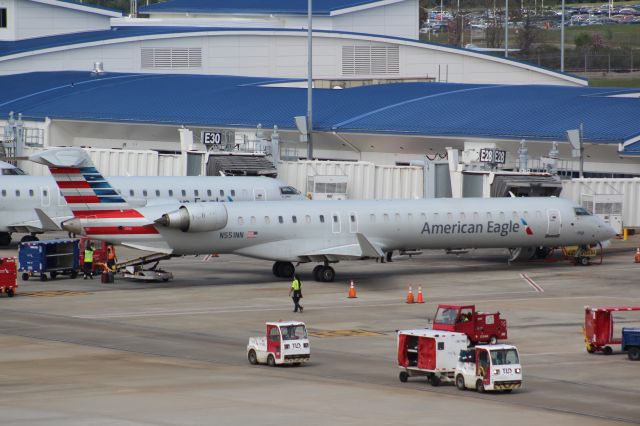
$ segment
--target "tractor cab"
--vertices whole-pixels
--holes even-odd
[[[484,345],[461,351],[456,370],[456,385],[460,390],[469,389],[475,389],[480,392],[498,390],[509,392],[514,389],[520,388],[522,384],[522,371],[518,351],[514,345]]]

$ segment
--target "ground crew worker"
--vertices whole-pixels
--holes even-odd
[[[115,264],[116,264],[116,259],[114,247],[112,245],[108,245],[107,248],[107,261],[106,263],[108,270],[113,272]]]
[[[304,308],[299,304],[299,300],[303,297],[301,290],[302,282],[296,274],[293,280],[291,286],[289,294],[291,296],[294,303],[294,312],[298,312],[298,308],[302,314]]]
[[[85,247],[84,256],[84,279],[86,280],[88,276],[93,279],[93,251],[94,251],[92,242]]]

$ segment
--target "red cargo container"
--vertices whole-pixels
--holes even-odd
[[[584,336],[586,348],[589,353],[600,351],[610,355],[613,351],[610,344],[622,344],[621,335],[618,339],[613,336],[614,330],[614,323],[613,312],[640,311],[640,306],[591,307],[587,306],[585,308]]]
[[[0,258],[0,294],[5,293],[10,297],[12,297],[15,295],[17,287],[17,266],[16,259],[12,257],[6,258]]]

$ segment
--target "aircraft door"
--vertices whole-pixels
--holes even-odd
[[[274,353],[275,359],[281,359],[281,338],[280,331],[278,327],[274,325],[267,325],[267,352]]]
[[[265,201],[266,199],[266,194],[264,189],[260,188],[256,188],[255,190],[254,188],[254,200],[259,201]]]
[[[334,211],[331,215],[332,228],[332,232],[335,233],[340,233],[341,231],[340,214]]]
[[[44,207],[49,207],[50,205],[50,195],[49,188],[45,187],[41,187],[40,189],[41,195],[41,206]]]
[[[560,235],[561,221],[561,216],[559,210],[547,210],[548,223],[547,236],[555,237]]]
[[[355,212],[351,212],[350,214],[349,212],[349,232],[352,233],[357,233],[358,231],[358,218],[356,213]]]

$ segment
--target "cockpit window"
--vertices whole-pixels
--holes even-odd
[[[280,187],[280,191],[282,195],[297,195],[301,193],[295,188],[291,186],[283,186],[285,187]]]
[[[589,211],[582,207],[575,207],[574,210],[576,216],[590,216],[591,214]]]

